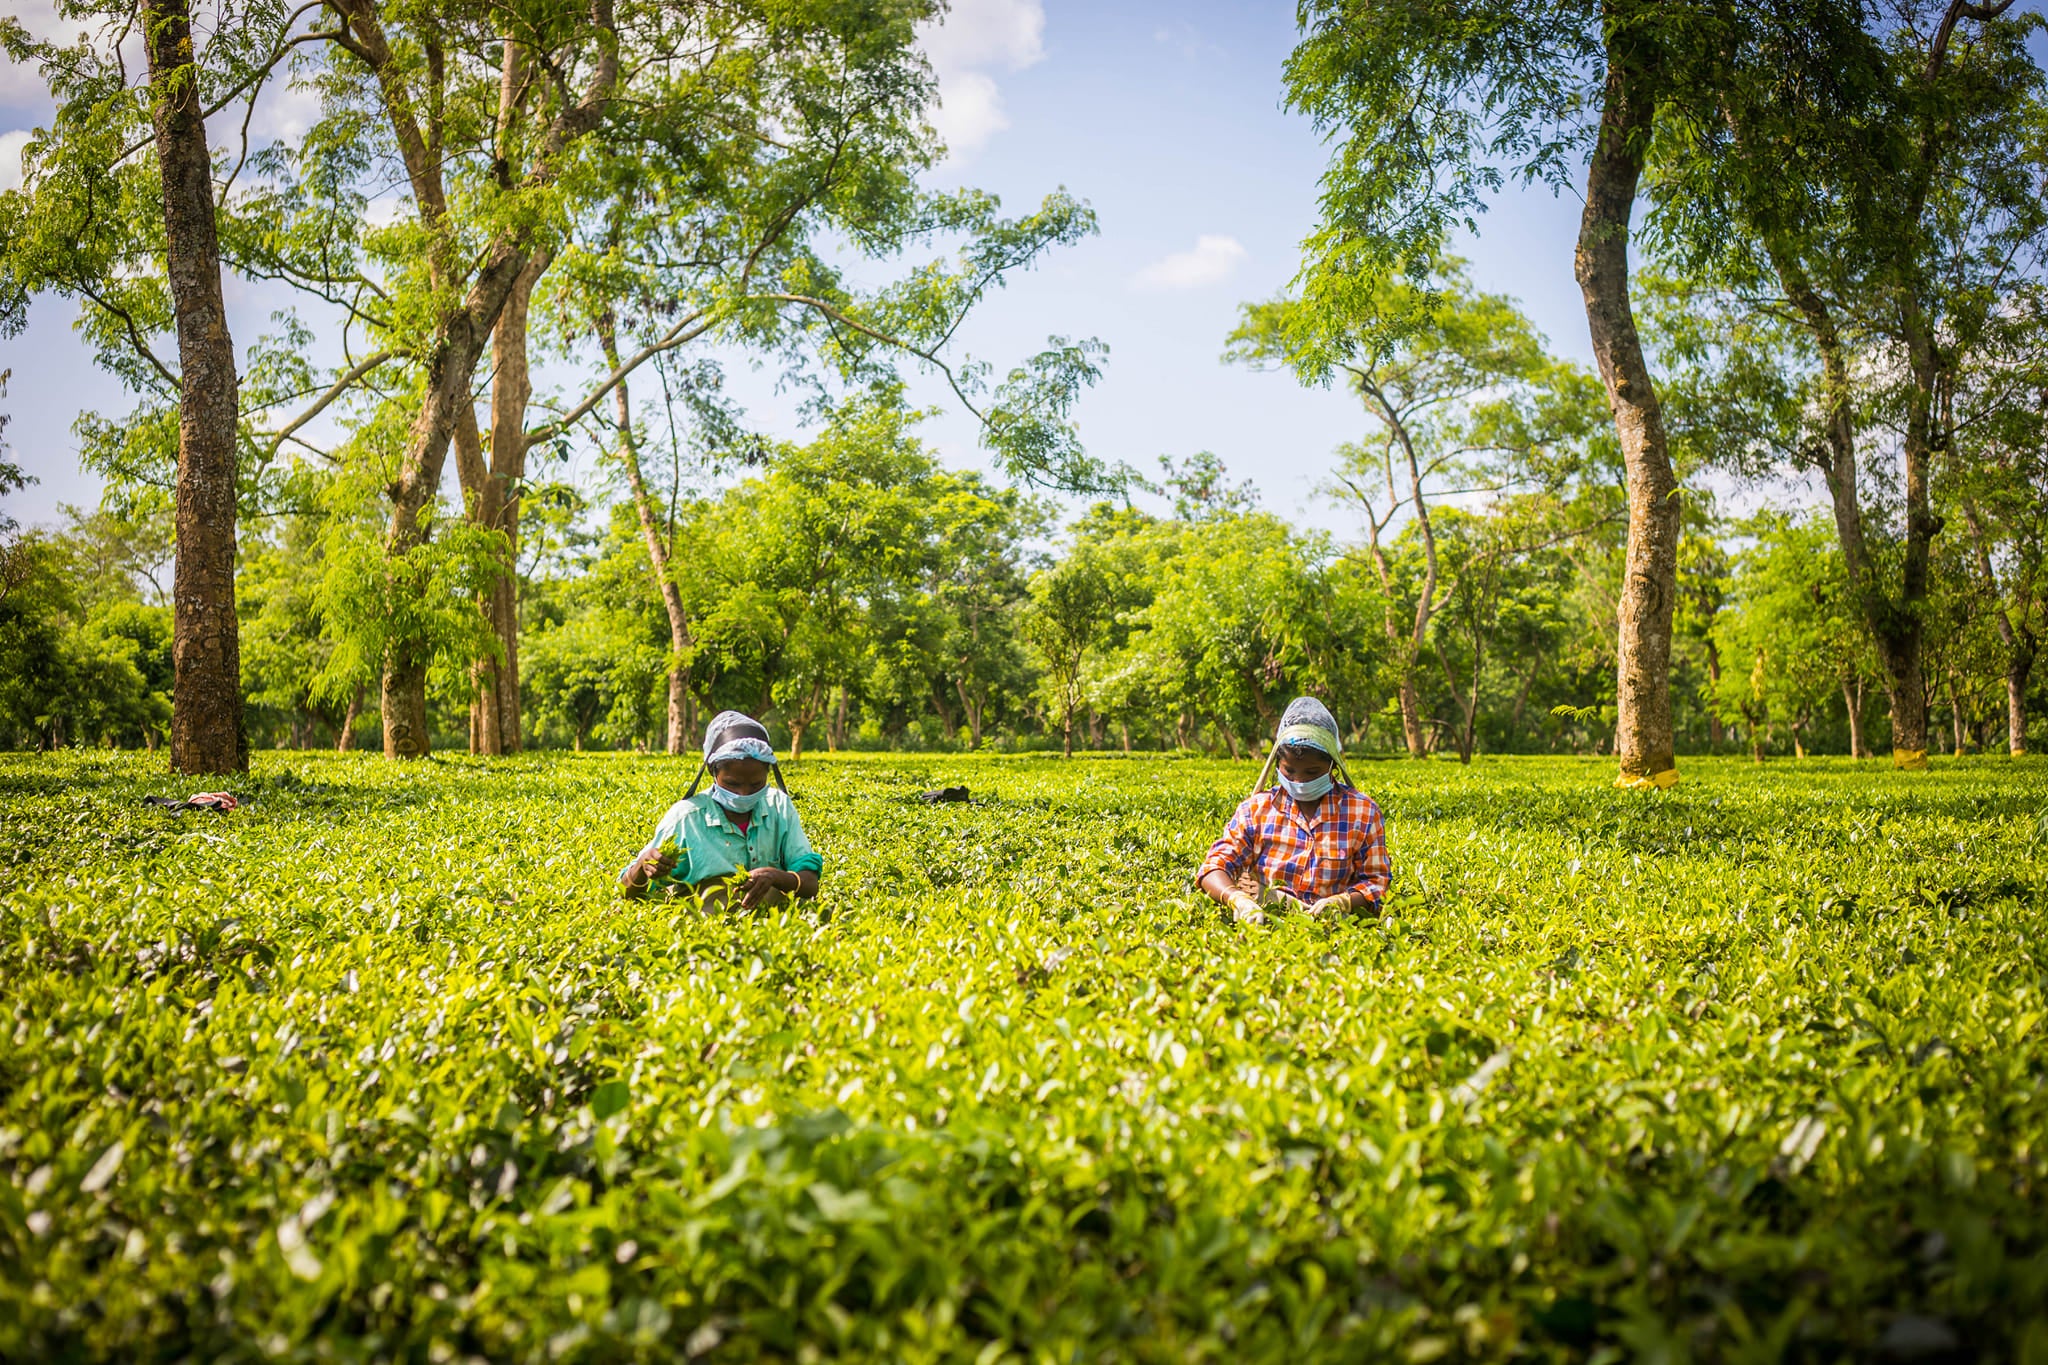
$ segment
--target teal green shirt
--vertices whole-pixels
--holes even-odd
[[[764,791],[751,816],[749,827],[743,834],[708,791],[678,801],[661,817],[653,837],[637,857],[651,853],[664,839],[673,838],[685,854],[668,877],[655,879],[654,886],[689,885],[763,866],[794,872],[821,872],[823,860],[810,846],[795,807],[786,794],[772,786]],[[632,863],[619,876],[624,881]]]

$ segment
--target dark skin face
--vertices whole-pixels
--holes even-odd
[[[769,765],[756,759],[740,758],[721,763],[713,776],[715,784],[738,795],[745,795],[761,791],[767,784],[770,774]]]
[[[1289,745],[1283,749],[1277,764],[1281,775],[1291,781],[1300,782],[1314,781],[1333,770],[1334,762],[1331,757],[1317,750]]]

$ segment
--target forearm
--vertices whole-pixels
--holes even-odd
[[[1201,877],[1198,884],[1201,890],[1216,902],[1227,905],[1231,903],[1233,896],[1237,890],[1234,880],[1223,869],[1212,869]]]
[[[815,870],[807,869],[789,874],[795,880],[793,888],[789,888],[798,899],[811,900],[817,896],[819,889],[819,877]]]

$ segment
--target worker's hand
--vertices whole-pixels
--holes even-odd
[[[1319,916],[1333,916],[1349,912],[1352,908],[1351,898],[1347,892],[1317,900],[1309,909],[1309,913]]]
[[[1263,925],[1266,921],[1266,917],[1257,900],[1242,891],[1231,894],[1229,904],[1236,922],[1255,925]]]
[[[631,879],[637,884],[646,885],[657,879],[667,876],[676,866],[679,860],[675,854],[662,852],[658,847],[638,857],[635,863]]]
[[[772,868],[760,867],[751,870],[746,876],[740,898],[741,908],[754,909],[777,892],[787,892],[795,890],[800,883],[795,874]]]

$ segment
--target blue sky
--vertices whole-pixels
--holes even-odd
[[[1047,335],[1097,336],[1111,348],[1105,375],[1077,412],[1084,440],[1095,455],[1151,468],[1157,455],[1215,451],[1236,477],[1253,479],[1267,507],[1305,523],[1348,534],[1354,518],[1314,493],[1338,444],[1363,433],[1357,402],[1342,392],[1302,390],[1290,377],[1225,366],[1219,358],[1239,305],[1280,291],[1297,268],[1300,240],[1312,229],[1326,149],[1306,120],[1281,109],[1280,67],[1295,38],[1292,4],[1078,3],[1073,0],[958,0],[946,25],[926,40],[946,101],[935,119],[955,150],[933,182],[988,188],[1019,212],[1060,185],[1089,202],[1100,217],[1101,233],[1012,282],[964,331],[962,349],[1003,369],[1041,347]],[[121,413],[129,403],[73,338],[71,305],[39,299],[26,333],[0,343],[0,368],[14,371],[5,402],[13,457],[43,481],[9,501],[21,521],[50,520],[59,502],[90,503],[97,486],[78,466],[70,425],[82,407]],[[1570,257],[1580,204],[1541,190],[1507,194],[1484,220],[1481,239],[1461,244],[1481,287],[1517,296],[1558,353],[1590,361]],[[25,72],[0,69],[0,184],[17,179],[21,131],[47,119],[49,106]],[[732,385],[756,425],[776,434],[800,435],[788,397],[776,394],[771,375],[740,372]],[[924,431],[951,463],[985,468],[971,421],[953,405]],[[230,286],[238,344],[252,339],[274,302]],[[947,406],[945,390],[932,381],[913,386],[918,401]]]

